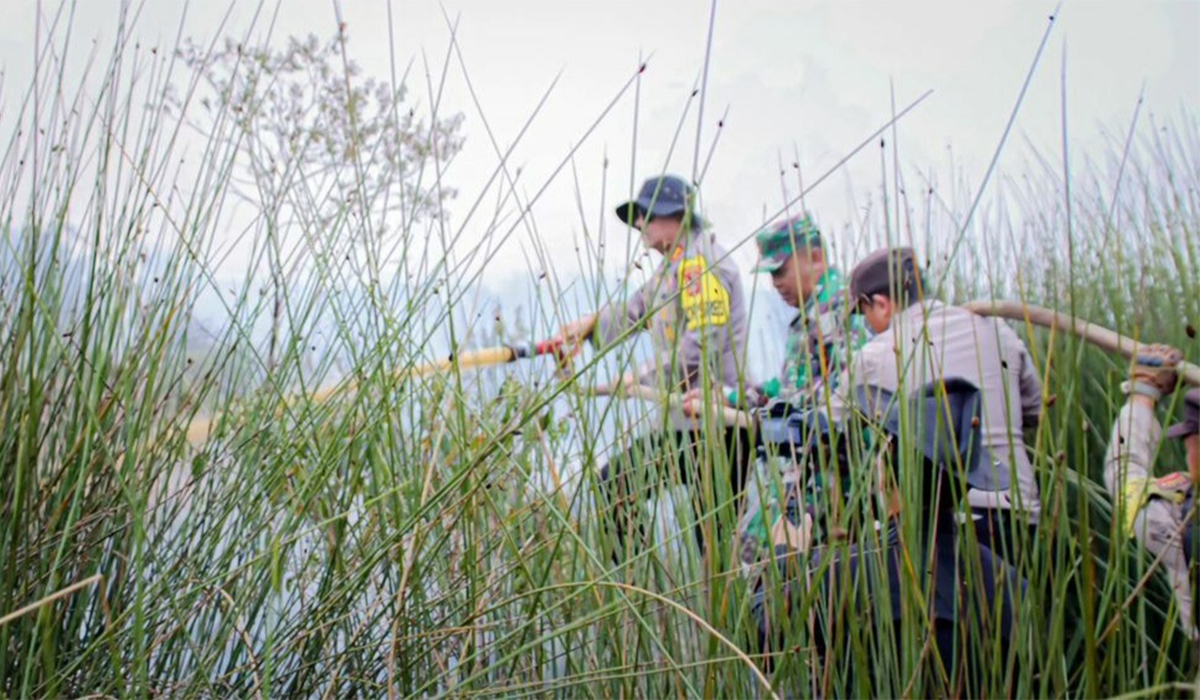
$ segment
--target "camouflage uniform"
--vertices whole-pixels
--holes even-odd
[[[784,360],[779,376],[747,391],[744,399],[731,391],[730,402],[760,409],[760,434],[766,450],[756,487],[747,490],[747,508],[738,528],[738,552],[744,565],[753,565],[774,547],[786,546],[794,537],[805,512],[815,513],[832,498],[840,499],[848,486],[845,476],[837,480],[841,492],[825,493],[832,483],[827,475],[785,452],[777,456],[772,446],[791,442],[795,433],[791,422],[793,414],[822,405],[824,389],[834,390],[853,352],[866,343],[867,335],[862,317],[848,314],[845,279],[837,269],[827,268],[789,326]],[[763,261],[757,269],[774,272],[782,262],[780,257],[794,255],[797,248],[821,246],[820,234],[807,215],[781,223],[759,235],[758,242]]]
[[[745,403],[751,406],[764,406],[777,401],[787,402],[798,408],[807,406],[819,400],[822,387],[835,387],[837,379],[846,366],[850,354],[866,342],[867,336],[862,317],[849,315],[846,310],[846,291],[844,279],[839,270],[828,268],[817,284],[814,296],[806,300],[804,309],[789,324],[784,361],[779,375],[766,382],[760,387],[748,391]]]

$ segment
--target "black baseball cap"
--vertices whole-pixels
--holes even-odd
[[[679,176],[666,174],[645,180],[637,197],[617,207],[616,214],[624,223],[633,226],[639,214],[651,217],[659,217],[679,215],[692,210],[693,227],[703,226],[703,220],[694,212],[695,196],[694,188]]]
[[[903,290],[918,274],[915,259],[915,253],[911,247],[897,247],[876,250],[867,256],[854,267],[850,276],[850,293],[856,309],[859,302],[876,294],[882,294],[891,297],[899,290]]]

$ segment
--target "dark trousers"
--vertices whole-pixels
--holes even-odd
[[[1032,548],[1038,527],[1029,523],[1027,516],[1022,513],[1004,509],[989,509],[972,509],[973,517],[973,525],[978,543],[1013,565],[1017,565],[1023,548]]]
[[[707,435],[699,431],[665,431],[640,437],[600,469],[601,521],[615,536],[619,551],[613,553],[616,561],[623,556],[627,532],[632,518],[639,533],[644,534],[635,506],[639,501],[655,494],[662,485],[688,484],[691,488],[692,502],[699,520],[705,500],[701,487],[711,482],[714,495],[712,506],[721,503],[726,487],[731,498],[742,493],[747,476],[754,463],[755,451],[753,440],[746,429],[727,427],[722,431]],[[702,529],[697,523],[696,536],[703,551],[705,545]]]
[[[928,597],[927,613],[934,623],[933,636],[942,662],[954,681],[958,694],[973,697],[980,696],[991,661],[981,638],[981,621],[988,617],[993,627],[986,631],[999,644],[1001,658],[1005,658],[1016,627],[1015,593],[1027,585],[1012,566],[982,543],[971,553],[958,547],[959,530],[945,520],[947,530],[937,532],[931,547],[924,550],[902,550],[897,520],[889,523],[884,546],[852,544],[846,548],[818,548],[811,553],[806,563],[811,580],[795,568],[797,563],[775,560],[783,586],[776,601],[764,582],[760,582],[751,603],[751,613],[758,621],[758,649],[775,653],[795,646],[797,639],[788,639],[785,630],[794,629],[798,621],[790,619],[801,597],[815,595],[817,616],[810,642],[823,657],[834,649],[840,663],[864,653],[884,654],[881,642],[896,644],[888,653],[897,659],[902,637],[902,602],[908,594],[905,588],[915,582]],[[852,609],[856,625],[891,610],[895,636],[889,639],[879,628],[856,628],[855,633],[835,631]],[[980,574],[968,580],[960,574],[965,567]],[[851,694],[859,689],[850,677],[844,690]],[[869,677],[874,666],[869,664],[864,670]],[[917,624],[925,624],[925,618],[918,615]],[[928,534],[922,533],[918,541],[925,542]]]

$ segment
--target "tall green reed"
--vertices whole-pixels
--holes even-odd
[[[598,466],[630,434],[662,427],[636,404],[580,397],[600,365],[628,363],[614,352],[577,361],[574,385],[557,382],[548,366],[422,377],[407,374],[441,340],[462,348],[505,339],[482,328],[472,286],[480,267],[524,223],[482,222],[491,235],[484,249],[439,258],[463,230],[439,216],[404,216],[399,227],[380,225],[383,202],[363,195],[329,208],[338,177],[364,192],[354,165],[324,180],[295,163],[272,198],[259,201],[234,243],[224,233],[248,184],[244,117],[218,106],[198,137],[191,122],[205,76],[122,35],[83,88],[76,89],[51,50],[66,45],[67,14],[42,39],[36,80],[24,96],[0,168],[3,236],[2,381],[0,667],[5,694],[414,694],[579,695],[958,694],[964,687],[929,655],[920,589],[856,606],[853,591],[790,587],[785,615],[783,579],[769,566],[762,582],[779,637],[761,649],[751,600],[758,581],[741,573],[732,541],[740,506],[719,477],[730,467],[719,449],[705,451],[707,481],[687,489],[674,482],[679,465],[665,460],[658,498],[641,510],[650,540],[633,542],[617,564],[596,512]],[[904,165],[893,155],[891,213],[835,235],[862,248],[887,241],[915,241],[933,267],[949,270],[945,296],[1017,298],[1074,311],[1128,334],[1176,344],[1196,360],[1197,291],[1196,125],[1186,113],[1166,131],[1133,125],[1131,142],[1071,175],[1073,255],[1064,258],[1064,175],[1049,167],[998,185],[996,208],[974,214],[970,245],[949,254],[972,199],[929,187],[919,201],[900,194]],[[973,628],[985,692],[1028,695],[1173,694],[1196,675],[1162,577],[1116,528],[1099,480],[1101,455],[1127,365],[1066,338],[1024,328],[1052,399],[1032,436],[1044,505],[1042,527],[1017,566],[1030,585],[1018,600],[1019,640],[1005,651],[987,626]],[[393,171],[376,192],[440,190],[445,161],[430,126],[420,173]],[[858,468],[844,518],[859,545],[877,548],[868,471]],[[839,643],[823,659],[813,652],[810,610]],[[565,313],[558,298],[536,308],[535,327],[554,327]],[[502,162],[493,181],[524,212],[529,208]],[[189,424],[208,418],[212,432],[199,446],[184,439]],[[584,280],[591,303],[620,300],[598,281]],[[911,550],[921,545],[916,520],[908,518],[900,541]],[[338,382],[347,388],[321,403],[303,397]],[[695,512],[708,540],[702,557],[692,534]],[[917,507],[918,484],[902,482],[906,507]],[[901,452],[898,473],[913,474],[914,455]],[[856,435],[851,464],[871,459]],[[816,452],[812,465],[828,469],[838,458]],[[439,89],[432,77],[424,88],[435,106]]]

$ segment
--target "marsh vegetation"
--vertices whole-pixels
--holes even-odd
[[[731,539],[739,505],[725,494],[677,487],[644,509],[651,540],[617,565],[595,516],[596,470],[628,435],[658,429],[652,405],[586,395],[600,365],[622,366],[626,349],[578,357],[568,380],[546,359],[486,370],[410,371],[452,350],[537,338],[571,317],[566,290],[598,305],[612,296],[603,279],[559,280],[551,269],[522,304],[522,322],[503,325],[475,295],[480,271],[524,221],[478,213],[454,223],[441,210],[452,185],[441,176],[465,130],[457,116],[438,114],[438,79],[401,74],[368,83],[342,59],[338,42],[295,42],[282,53],[224,44],[167,51],[121,42],[97,52],[87,79],[61,72],[70,9],[44,37],[35,81],[7,103],[9,131],[0,167],[0,693],[13,696],[118,695],[428,695],[763,696],[793,694],[926,696],[958,693],[962,682],[929,657],[921,594],[871,604],[902,607],[898,630],[880,608],[839,607],[840,652],[817,658],[804,612],[766,649],[749,605],[756,581],[741,572]],[[889,161],[879,197],[856,224],[834,232],[850,251],[890,241],[915,244],[947,299],[1005,298],[1054,307],[1135,337],[1173,344],[1200,361],[1200,125],[1184,112],[1162,125],[1140,116],[1074,173],[1050,153],[1019,176],[996,175],[979,207],[973,186],[947,172],[944,187]],[[1026,696],[1174,695],[1190,693],[1198,668],[1162,574],[1114,524],[1099,465],[1129,365],[1067,336],[1019,326],[1045,380],[1046,415],[1031,436],[1043,501],[1042,525],[1017,566],[1029,585],[1017,601],[1018,637],[1004,650],[982,629],[969,642],[988,661],[982,687],[990,694]],[[450,251],[466,225],[489,232],[478,249]],[[709,544],[702,556],[693,535],[691,499],[698,499]],[[500,164],[491,196],[523,198]],[[825,604],[813,589],[792,600],[798,611]],[[422,90],[427,115],[408,109],[408,89]],[[202,439],[188,440],[196,421],[206,421]],[[880,642],[900,634],[898,653]],[[231,274],[228,259],[249,261]]]

